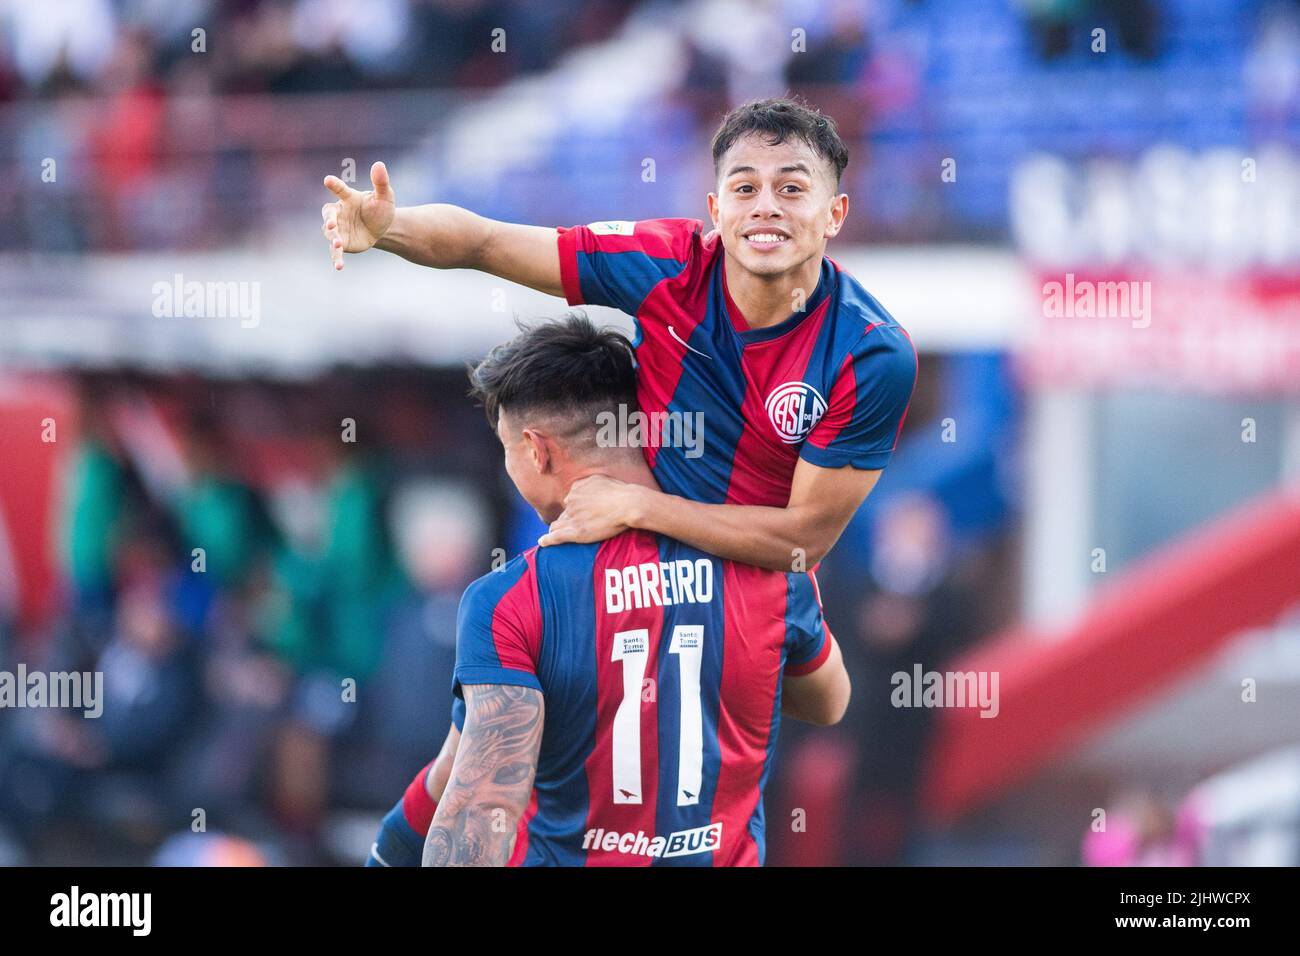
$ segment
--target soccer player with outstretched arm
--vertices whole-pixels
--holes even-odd
[[[493,221],[449,204],[399,208],[385,166],[373,164],[371,191],[356,191],[332,175],[324,183],[338,198],[322,207],[323,229],[336,269],[343,269],[344,255],[379,248],[432,268],[475,268],[578,303],[614,306],[635,317],[638,397],[642,413],[703,415],[703,453],[699,458],[677,443],[648,443],[643,452],[658,488],[595,474],[573,484],[541,544],[602,541],[630,527],[669,536],[715,556],[773,569],[816,567],[875,485],[897,442],[915,383],[917,358],[907,334],[874,297],[824,253],[848,214],[849,198],[838,189],[849,156],[830,119],[795,101],[776,99],[745,104],[727,115],[712,142],[716,189],[706,197],[712,229],[693,219],[598,222],[565,230]]]

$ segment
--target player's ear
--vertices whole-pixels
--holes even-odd
[[[538,474],[544,474],[550,469],[551,461],[551,452],[549,444],[544,435],[531,428],[525,428],[522,433],[526,447],[528,460]]]
[[[719,228],[719,219],[718,198],[715,193],[711,192],[707,194],[707,204],[708,210],[712,224],[715,229]]]
[[[825,238],[834,238],[841,229],[848,212],[849,198],[847,194],[841,193],[832,200],[827,227],[824,233]]]

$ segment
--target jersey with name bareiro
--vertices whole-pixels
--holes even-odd
[[[463,697],[463,685],[504,684],[536,688],[544,695],[544,724],[533,798],[514,856],[525,865],[761,865],[764,857],[763,789],[768,777],[779,726],[782,675],[811,673],[827,661],[831,647],[813,574],[769,571],[712,557],[675,540],[631,529],[605,542],[534,548],[469,586],[460,606],[454,693]]]

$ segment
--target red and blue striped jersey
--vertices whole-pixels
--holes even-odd
[[[685,544],[633,529],[604,542],[532,549],[468,587],[460,606],[454,693],[463,697],[463,685],[506,684],[537,688],[544,694],[545,715],[532,803],[522,823],[513,859],[525,865],[761,865],[765,854],[763,795],[778,734],[783,674],[807,674],[824,664],[832,648],[813,574],[769,571],[712,557]]]
[[[751,330],[727,291],[722,244],[715,231],[704,236],[702,222],[690,218],[605,222],[559,230],[558,247],[563,287],[568,303],[613,306],[635,317],[639,409],[648,415],[699,414],[705,428],[702,454],[678,441],[647,445],[644,453],[659,485],[665,492],[701,502],[786,507],[795,466],[800,458],[822,467],[883,468],[894,451],[916,380],[916,353],[906,332],[867,290],[828,257],[823,258],[818,284],[786,320],[773,326]]]

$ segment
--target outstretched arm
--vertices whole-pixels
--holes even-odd
[[[447,785],[426,839],[423,860],[424,866],[504,866],[510,857],[518,822],[527,807],[535,776],[544,718],[543,694],[534,688],[510,685],[464,685],[467,710],[465,724]]]
[[[373,247],[389,251],[417,264],[440,269],[466,268],[478,270],[554,295],[563,295],[556,232],[553,228],[506,223],[488,219],[454,205],[438,204],[398,208],[385,164],[379,162],[371,167],[372,190],[357,191],[335,176],[325,177],[324,184],[338,199],[322,206],[322,227],[336,271],[343,269],[344,253],[361,253]]]

